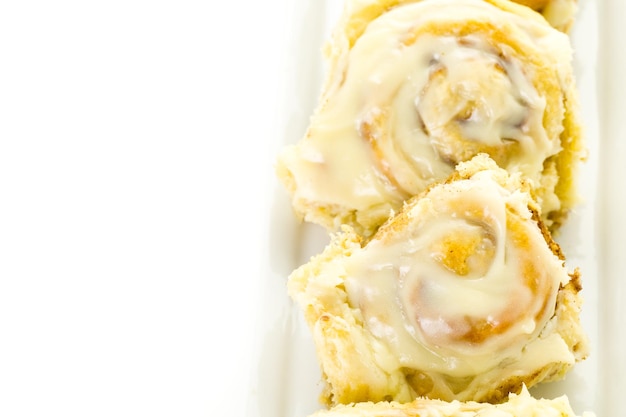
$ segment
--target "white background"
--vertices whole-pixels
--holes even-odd
[[[275,130],[277,89],[280,85],[284,50],[286,1],[143,1],[139,0],[77,1],[0,1],[0,416],[156,416],[245,415],[245,399],[251,363],[250,308],[255,302],[260,266],[260,237],[267,222],[266,187],[272,166],[268,144]]]

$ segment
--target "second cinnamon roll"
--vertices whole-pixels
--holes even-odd
[[[300,306],[311,329],[327,388],[323,397],[329,404],[389,400],[406,402],[418,397],[452,400],[499,402],[511,392],[519,392],[524,383],[529,387],[541,382],[561,379],[572,366],[587,356],[587,339],[579,320],[581,304],[579,271],[567,272],[562,252],[537,214],[537,206],[520,175],[510,175],[485,154],[481,154],[461,164],[446,182],[437,184],[407,202],[403,210],[383,225],[371,239],[363,240],[348,227],[335,236],[324,252],[293,272],[289,281],[289,292]]]

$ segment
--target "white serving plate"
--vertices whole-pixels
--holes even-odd
[[[626,73],[626,56],[621,47],[626,35],[626,3],[621,0],[580,0],[576,23],[570,34],[575,53],[574,64],[589,156],[581,174],[581,193],[585,197],[574,211],[557,240],[564,250],[569,268],[579,267],[583,275],[583,306],[582,321],[591,341],[591,356],[571,371],[564,381],[541,385],[531,390],[534,395],[552,398],[566,393],[575,412],[594,411],[598,416],[621,415],[620,399],[626,390],[626,384],[621,376],[626,374],[624,323],[625,285],[620,274],[625,265],[621,237],[626,235],[625,211],[626,141],[624,122],[626,118],[626,84],[622,75]],[[318,398],[321,388],[319,369],[309,331],[298,309],[286,295],[286,280],[291,271],[320,251],[328,241],[327,234],[317,226],[299,223],[294,219],[287,194],[276,179],[272,179],[266,258],[259,297],[254,365],[248,397],[248,417],[304,417],[321,408]],[[316,105],[324,71],[321,49],[340,11],[342,0],[298,0],[290,4],[281,105],[278,110],[278,137],[271,145],[275,155],[285,144],[296,142],[304,133],[311,113]]]

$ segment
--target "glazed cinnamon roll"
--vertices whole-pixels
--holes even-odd
[[[447,400],[500,402],[511,392],[518,392],[524,383],[529,387],[541,382],[561,379],[572,366],[587,356],[587,340],[580,324],[580,278],[578,270],[567,273],[562,252],[537,214],[537,206],[519,175],[510,175],[485,154],[480,154],[466,162],[460,163],[455,173],[445,182],[434,185],[407,202],[404,209],[383,225],[371,239],[363,240],[348,226],[335,235],[325,251],[293,272],[289,280],[289,293],[300,306],[312,331],[326,386],[323,398],[327,404],[391,400],[405,403],[419,396]]]
[[[433,400],[420,398],[409,403],[385,402],[374,403],[370,402],[347,405],[339,405],[329,410],[320,410],[309,417],[422,417],[426,416],[447,417],[531,417],[548,416],[573,417],[577,416],[571,406],[567,397],[563,396],[553,399],[533,398],[525,387],[520,394],[511,394],[504,403],[493,405],[485,403],[453,401],[449,403],[438,400]],[[593,412],[588,411],[583,413],[582,417],[596,417]]]
[[[336,232],[342,224],[349,224],[361,234],[370,235],[407,199],[449,175],[457,164],[479,153],[486,153],[507,170],[523,174],[533,186],[544,222],[555,228],[577,200],[575,182],[576,171],[583,152],[578,116],[578,105],[571,64],[571,48],[567,36],[548,25],[544,19],[527,7],[504,0],[348,0],[344,14],[328,48],[329,76],[305,137],[295,144],[287,147],[278,158],[277,174],[291,194],[294,209],[299,217]]]

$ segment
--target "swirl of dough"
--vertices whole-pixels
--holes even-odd
[[[419,1],[353,0],[348,6],[329,46],[330,68],[319,106],[313,116],[305,138],[286,149],[279,159],[278,174],[292,194],[293,207],[304,219],[335,229],[346,222],[365,235],[371,235],[392,211],[398,211],[405,200],[449,175],[457,163],[468,160],[479,153],[487,153],[501,166],[512,172],[520,172],[533,183],[546,223],[565,214],[575,200],[573,183],[575,167],[581,152],[569,39],[527,7],[501,0],[425,0]]]
[[[447,373],[462,377],[494,368],[503,358],[493,352],[517,351],[540,332],[554,312],[557,291],[563,280],[569,279],[558,258],[545,243],[545,239],[527,208],[527,201],[486,177],[492,173],[481,173],[470,179],[456,181],[430,189],[426,196],[406,208],[402,215],[381,228],[362,253],[351,260],[346,285],[349,297],[362,311],[374,334],[388,342],[398,357],[417,358],[423,348],[442,358],[455,357],[454,361],[442,360],[443,368]]]
[[[535,75],[543,81],[544,91],[539,90],[525,74],[524,67],[532,67],[529,62],[523,62],[502,40],[509,36],[502,30],[495,35],[501,42],[495,43],[464,25],[460,28],[453,24],[447,29],[440,22],[421,25],[403,40],[403,45],[413,50],[393,59],[393,47],[381,48],[381,61],[389,63],[384,66],[376,62],[376,68],[362,69],[393,86],[388,90],[392,96],[381,93],[378,98],[367,104],[360,122],[360,134],[372,147],[378,168],[396,187],[407,195],[411,195],[426,185],[416,185],[415,177],[431,180],[420,168],[427,167],[429,172],[440,172],[480,153],[487,153],[502,166],[513,167],[532,177],[542,172],[544,159],[559,150],[558,136],[562,128],[559,123],[543,123],[544,115],[561,115],[556,108],[546,109],[549,104],[545,99],[549,90],[558,90],[555,80],[541,70]],[[353,56],[355,61],[365,60],[364,55],[369,53],[369,48],[361,48],[369,39],[364,35],[362,43],[355,46]],[[398,20],[406,19],[410,22],[409,15],[402,15]],[[401,67],[406,73],[397,74]],[[373,26],[370,33],[377,34]],[[439,32],[437,36],[430,35],[435,31]]]
[[[559,283],[549,276],[551,272],[545,265],[554,265],[556,259],[552,253],[532,249],[541,247],[543,237],[534,223],[516,213],[515,208],[503,204],[502,191],[496,187],[458,182],[433,191],[430,198],[437,207],[437,215],[421,217],[422,225],[411,239],[423,241],[423,245],[410,249],[412,264],[405,265],[404,270],[398,277],[397,288],[402,314],[421,342],[431,346],[444,347],[448,351],[461,355],[470,355],[501,350],[525,341],[544,325],[553,312]]]

